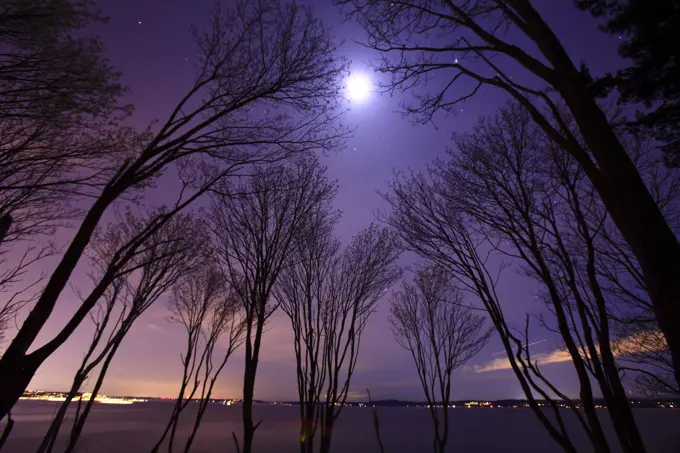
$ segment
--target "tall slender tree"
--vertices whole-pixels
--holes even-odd
[[[296,369],[300,424],[300,453],[312,453],[315,449],[315,445],[322,409],[322,396],[327,378],[326,355],[326,336],[328,325],[327,306],[332,303],[329,285],[332,274],[336,267],[341,243],[333,235],[332,229],[335,218],[330,217],[321,221],[319,226],[313,230],[301,232],[296,238],[291,264],[282,271],[273,293],[275,300],[291,321],[296,362]]]
[[[417,271],[412,284],[405,282],[393,296],[390,308],[391,315],[390,319],[397,342],[412,355],[427,402],[429,412],[433,425],[433,453],[444,453],[449,440],[449,409],[452,393],[452,373],[478,353],[486,344],[493,331],[484,327],[485,317],[480,314],[475,314],[474,309],[466,305],[462,295],[444,269],[436,266],[430,267]]]
[[[509,242],[507,255],[516,258],[526,273],[542,285],[542,297],[553,311],[556,328],[564,342],[581,384],[584,409],[593,427],[598,424],[594,404],[595,393],[588,382],[593,377],[605,401],[621,446],[626,452],[644,452],[645,448],[630,407],[611,345],[615,338],[612,329],[611,308],[602,285],[598,245],[603,223],[608,219],[607,212],[580,168],[570,156],[544,136],[523,107],[517,104],[509,104],[494,116],[482,121],[472,132],[457,137],[456,141],[459,152],[441,172],[435,172],[445,188],[448,200],[459,197],[458,208],[467,212],[486,229],[489,237]],[[607,443],[601,426],[597,434],[603,449]]]
[[[577,402],[570,399],[546,379],[532,358],[526,345],[530,343],[528,320],[524,332],[513,327],[506,319],[500,297],[497,291],[497,275],[486,266],[485,252],[479,249],[486,239],[474,231],[471,220],[441,197],[436,185],[430,183],[421,175],[414,175],[410,180],[395,182],[390,200],[393,210],[389,222],[399,233],[408,249],[446,269],[462,288],[477,295],[487,311],[500,338],[511,368],[516,377],[530,408],[551,437],[566,453],[576,453],[578,450],[566,425],[562,408],[566,405],[577,419],[591,441],[593,428],[583,416]],[[609,450],[599,448],[594,443],[595,451],[604,452]],[[539,399],[548,404],[544,408]],[[552,391],[558,396],[553,398]]]
[[[254,423],[253,404],[256,377],[265,323],[279,306],[272,298],[272,291],[283,270],[290,265],[297,235],[316,228],[316,222],[323,217],[320,213],[331,211],[330,204],[336,190],[335,185],[327,180],[326,171],[313,156],[303,156],[285,165],[279,165],[253,170],[253,174],[240,184],[220,186],[215,192],[211,209],[208,215],[215,241],[215,246],[229,283],[243,307],[245,327],[244,339],[245,361],[242,414],[243,422],[242,453],[251,453],[255,431],[261,422]]]
[[[320,430],[319,452],[326,453],[330,451],[334,427],[346,401],[359,354],[362,335],[368,321],[385,291],[401,276],[401,270],[393,264],[402,251],[395,235],[374,225],[358,234],[341,254],[338,242],[332,238],[331,222],[322,222],[312,230],[303,231],[296,245],[291,264],[283,270],[274,291],[274,296],[292,323],[297,369],[297,382],[300,407],[300,453],[310,453],[315,450],[317,434]]]
[[[326,331],[325,361],[327,380],[323,410],[321,415],[320,452],[326,453],[330,450],[335,424],[343,409],[348,396],[352,376],[358,360],[362,335],[370,316],[376,310],[379,299],[401,275],[401,271],[394,263],[402,251],[401,244],[397,236],[387,228],[381,228],[374,224],[354,237],[343,253],[338,264],[338,269],[331,275],[330,290],[330,303],[325,312],[327,333]]]
[[[240,302],[227,287],[224,277],[219,271],[213,260],[207,259],[198,270],[184,276],[175,288],[169,306],[171,316],[170,321],[181,324],[187,333],[186,348],[182,356],[182,376],[178,393],[170,418],[159,440],[152,449],[152,453],[159,451],[166,438],[168,439],[168,452],[173,451],[178,426],[182,413],[189,403],[195,402],[198,406],[189,435],[182,449],[185,453],[189,452],[198,432],[201,422],[209,404],[216,381],[235,349],[241,345],[244,326],[240,313]],[[221,340],[226,338],[226,346],[222,352]]]

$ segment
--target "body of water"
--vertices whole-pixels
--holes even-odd
[[[471,409],[451,409],[449,452],[500,453],[546,453],[562,451],[548,435],[529,409]],[[93,410],[87,423],[78,453],[125,453],[148,452],[157,440],[164,427],[171,410],[171,402],[150,402],[123,406],[98,404]],[[406,453],[431,451],[432,430],[427,410],[422,408],[380,407],[379,411],[382,436],[386,453]],[[299,428],[297,407],[274,405],[256,405],[256,418],[263,420],[255,435],[255,453],[298,453]],[[17,425],[2,453],[34,453],[59,403],[31,401],[21,401],[12,412]],[[196,453],[236,452],[232,437],[232,431],[240,437],[240,407],[214,404],[208,408],[192,451]],[[366,408],[346,407],[336,425],[332,450],[336,453],[379,453],[370,411]],[[680,410],[638,409],[634,411],[649,453],[680,453]],[[570,420],[575,441],[582,452],[591,451],[573,420]],[[178,440],[184,441],[189,425],[189,419],[183,425]],[[186,420],[194,414],[191,404],[187,409]],[[604,422],[610,432],[606,412],[601,411]],[[613,438],[614,451],[621,451]],[[60,453],[62,442],[55,451]],[[69,427],[70,417],[64,425]]]

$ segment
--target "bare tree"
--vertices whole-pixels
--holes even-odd
[[[604,212],[597,213],[603,221],[595,242],[597,267],[600,284],[607,300],[613,331],[618,340],[611,345],[619,358],[618,365],[623,371],[633,373],[638,389],[649,396],[663,394],[680,394],[680,388],[674,378],[672,358],[664,335],[660,330],[647,289],[646,281],[632,250]],[[625,136],[629,152],[652,195],[676,233],[680,231],[679,205],[680,201],[680,180],[677,169],[670,169],[661,164],[658,151],[647,143]]]
[[[680,331],[676,327],[680,322],[680,281],[676,277],[680,272],[680,243],[647,189],[639,173],[605,114],[596,101],[587,68],[577,68],[557,36],[529,0],[335,0],[348,8],[348,15],[355,18],[368,33],[367,46],[381,53],[382,58],[376,69],[391,76],[385,87],[387,91],[426,88],[417,92],[415,104],[406,105],[406,112],[414,114],[422,120],[429,121],[437,111],[453,112],[484,87],[495,87],[503,90],[530,113],[536,125],[576,161],[592,184],[622,235],[633,251],[648,284],[648,290],[658,322],[672,353],[676,379],[680,384]],[[525,86],[524,80],[536,82]],[[516,45],[524,39],[527,45]]]
[[[656,327],[656,323],[652,321],[645,322],[641,318],[636,316],[619,325],[617,330],[620,340],[612,345],[613,351],[620,357],[619,364],[620,368],[626,372],[631,371],[634,375],[635,383],[638,390],[648,397],[657,397],[663,395],[680,395],[680,389],[675,384],[671,358],[663,335]]]
[[[645,451],[624,389],[611,345],[614,338],[610,316],[610,307],[602,283],[597,241],[607,214],[598,196],[573,158],[542,135],[527,112],[517,104],[501,109],[498,115],[483,122],[471,133],[456,138],[460,154],[441,174],[452,192],[463,198],[459,206],[467,210],[496,237],[511,243],[509,255],[519,258],[526,272],[541,283],[544,291],[541,296],[552,310],[559,333],[564,341],[581,383],[584,409],[594,427],[597,417],[588,379],[594,378],[605,401],[623,451]],[[598,432],[600,445],[606,445],[606,439]]]
[[[641,452],[645,450],[621,381],[612,345],[610,313],[599,269],[597,240],[607,213],[599,203],[599,198],[571,157],[543,136],[523,107],[512,103],[493,117],[485,119],[471,132],[455,138],[460,152],[447,161],[438,161],[429,172],[438,193],[448,210],[457,210],[469,216],[470,224],[492,248],[507,257],[515,259],[524,271],[542,284],[541,298],[548,304],[556,325],[555,329],[563,340],[579,380],[581,400],[585,416],[581,423],[597,451],[611,451],[596,412],[591,377],[595,380],[605,401],[621,446],[626,452]],[[555,386],[542,379],[552,392],[565,399]]]
[[[167,425],[159,440],[152,448],[152,452],[158,452],[167,437],[169,452],[173,451],[178,423],[182,412],[191,401],[196,402],[198,406],[191,430],[182,450],[188,453],[194,441],[206,410],[211,401],[211,397],[216,381],[235,349],[241,345],[244,326],[240,313],[241,303],[228,289],[224,278],[213,261],[208,260],[202,267],[193,273],[184,277],[174,289],[170,303],[171,321],[182,325],[187,333],[186,348],[182,356],[183,373],[177,398]],[[226,347],[220,344],[226,335]],[[225,351],[219,351],[223,346]]]
[[[243,430],[242,453],[251,453],[254,433],[261,422],[254,423],[252,409],[257,368],[265,323],[278,306],[271,298],[273,289],[282,271],[290,262],[297,234],[314,229],[319,213],[329,211],[331,202],[336,190],[335,185],[327,180],[324,169],[312,156],[304,156],[286,165],[274,166],[253,170],[253,175],[241,184],[235,185],[224,184],[215,191],[209,218],[215,239],[215,246],[229,283],[243,306],[245,321],[245,366],[243,388]]]
[[[112,173],[103,167],[117,158],[122,147],[112,147],[108,135],[119,117],[124,116],[129,110],[118,103],[124,88],[116,82],[118,77],[103,56],[103,49],[98,39],[75,36],[92,22],[101,22],[105,19],[86,2],[30,0],[22,1],[4,1],[0,10],[0,43],[3,49],[0,61],[0,290],[7,296],[0,310],[0,336],[4,332],[20,310],[33,300],[32,290],[39,281],[23,281],[32,264],[56,252],[46,239],[54,230],[79,213],[73,202],[74,195],[87,191],[90,185],[100,183]]]
[[[334,426],[346,402],[352,377],[358,358],[362,333],[371,314],[375,311],[379,300],[394,282],[401,277],[401,269],[393,264],[402,251],[400,240],[391,231],[373,224],[353,238],[342,255],[336,271],[331,275],[330,290],[330,303],[325,311],[326,323],[326,343],[324,353],[327,378],[324,411],[321,417],[321,441],[320,452],[326,453],[330,450]]]
[[[395,236],[385,229],[381,229],[373,225],[356,236],[343,252],[339,255],[339,242],[332,237],[332,219],[327,218],[312,230],[302,232],[302,238],[296,246],[292,264],[283,270],[273,295],[292,322],[297,368],[297,380],[300,409],[300,452],[314,452],[316,435],[320,428],[320,452],[326,453],[330,450],[334,426],[346,401],[359,353],[362,334],[367,322],[387,288],[401,276],[401,270],[393,264],[402,250]]]
[[[89,398],[80,397],[65,452],[74,451],[112,360],[134,323],[186,272],[191,272],[202,260],[201,250],[205,245],[205,241],[201,241],[201,226],[190,214],[179,214],[149,237],[126,267],[118,270],[113,282],[100,302],[99,308],[92,316],[95,327],[91,343],[76,373],[69,393],[57,412],[37,452],[49,452],[53,450],[68,408],[92,374],[96,372],[96,378]],[[93,267],[92,280],[96,286],[114,263],[112,259],[130,238],[134,238],[144,229],[149,218],[154,219],[155,213],[141,217],[128,212],[119,223],[111,225],[107,230],[98,232],[88,254]]]
[[[525,345],[529,344],[528,327],[523,335],[509,325],[505,318],[499,296],[496,291],[497,277],[487,267],[486,252],[482,249],[486,244],[486,239],[483,235],[475,233],[474,222],[443,196],[439,185],[426,179],[423,175],[416,174],[407,180],[398,180],[393,183],[393,192],[387,196],[393,210],[388,222],[399,232],[408,249],[449,271],[463,289],[477,295],[487,311],[500,338],[508,360],[531,409],[552,438],[568,453],[577,453],[576,449],[566,428],[562,406],[567,406],[590,437],[591,431],[581,414],[577,404],[560,393],[556,394],[563,400],[553,399],[549,393],[554,388],[541,373],[537,364],[532,361],[529,350]],[[548,416],[537,399],[545,400],[552,417]]]
[[[49,232],[50,228],[75,212],[64,200],[96,179],[91,171],[73,172],[78,168],[82,171],[104,158],[96,133],[111,129],[105,123],[114,120],[113,113],[128,110],[118,103],[124,88],[117,82],[118,76],[103,56],[103,47],[97,38],[77,36],[86,26],[106,21],[90,2],[29,0],[11,0],[3,2],[0,12],[0,42],[4,46],[0,58],[0,196],[0,243],[40,233]],[[111,147],[108,152],[114,154],[118,151]]]
[[[20,396],[43,361],[60,346],[87,315],[111,282],[110,275],[97,286],[97,293],[86,299],[66,329],[44,346],[28,352],[50,316],[59,296],[68,283],[100,220],[109,207],[122,197],[154,182],[164,169],[179,162],[190,162],[189,168],[201,169],[201,178],[190,177],[169,215],[178,212],[211,188],[216,183],[248,165],[279,160],[304,151],[333,149],[339,144],[344,132],[336,123],[337,112],[334,108],[343,67],[336,57],[328,31],[304,8],[271,0],[253,3],[242,0],[231,9],[217,8],[205,34],[196,34],[199,55],[197,80],[156,132],[128,142],[129,157],[115,169],[115,173],[97,193],[74,236],[22,325],[0,360],[0,384],[4,390],[0,396],[0,416],[4,417]],[[169,219],[163,215],[144,232],[150,233]],[[127,259],[129,253],[123,253],[120,258]]]
[[[320,403],[326,381],[325,350],[325,335],[327,328],[326,306],[331,303],[329,286],[331,275],[336,267],[340,245],[339,241],[333,237],[332,230],[335,218],[330,216],[320,221],[316,228],[298,233],[292,255],[292,264],[283,269],[273,292],[275,300],[291,321],[296,362],[297,385],[300,416],[300,453],[310,453],[314,451],[316,435],[322,410]]]
[[[448,442],[449,426],[449,417],[448,410],[451,400],[451,377],[453,372],[478,353],[486,344],[493,331],[484,328],[485,317],[474,314],[473,308],[465,305],[463,296],[453,283],[446,271],[436,266],[431,266],[416,272],[413,283],[404,283],[401,289],[394,294],[391,304],[391,322],[396,340],[404,348],[409,351],[415,363],[419,378],[424,391],[434,429],[433,449],[434,453],[444,453]]]
[[[54,448],[66,415],[67,411],[74,399],[77,399],[83,389],[90,375],[107,355],[111,348],[107,347],[113,339],[114,334],[119,326],[121,319],[115,315],[121,298],[121,292],[128,291],[124,276],[119,276],[109,287],[97,306],[90,315],[94,326],[94,330],[91,342],[75,375],[71,386],[65,400],[53,416],[51,424],[45,434],[41,443],[36,451],[40,453],[52,452]],[[105,343],[105,348],[101,352],[97,351],[101,341]],[[109,334],[110,323],[115,324]],[[92,361],[92,356],[97,352],[99,352]]]

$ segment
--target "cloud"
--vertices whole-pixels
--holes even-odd
[[[366,398],[367,398],[367,393],[364,389],[363,391],[356,390],[352,391],[349,391],[347,395],[347,399],[351,401],[352,400],[362,400]]]
[[[623,338],[612,343],[612,348],[616,356],[634,355],[646,352],[657,351],[662,350],[667,348],[666,344],[661,333],[655,330],[645,331]],[[545,365],[553,363],[559,363],[571,361],[571,357],[569,353],[566,349],[559,349],[546,353],[532,354],[532,361],[536,361],[541,365]],[[511,369],[511,364],[507,358],[498,358],[484,364],[472,367],[476,373],[480,373]],[[585,356],[584,350],[581,354]]]
[[[540,365],[544,365],[552,363],[558,363],[570,361],[571,357],[569,353],[566,349],[559,349],[549,353],[537,354],[532,354],[532,359],[539,362]],[[507,358],[498,358],[484,364],[474,367],[474,372],[479,373],[511,369],[511,365]]]

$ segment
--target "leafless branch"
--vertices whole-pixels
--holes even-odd
[[[290,266],[298,235],[313,231],[324,214],[331,211],[330,204],[336,190],[335,185],[327,180],[324,169],[313,156],[300,156],[287,164],[253,169],[252,176],[244,178],[241,184],[223,184],[213,196],[213,202],[208,216],[215,242],[215,248],[228,282],[243,307],[245,322],[245,365],[243,399],[243,424],[244,434],[242,448],[244,453],[251,453],[253,436],[257,425],[252,420],[252,408],[257,367],[265,323],[278,307],[278,302],[272,299],[272,291],[283,270]]]
[[[291,264],[283,270],[274,291],[274,297],[288,316],[292,324],[296,358],[301,429],[301,451],[313,453],[316,434],[320,429],[320,452],[327,453],[330,449],[334,425],[346,401],[359,353],[362,334],[369,318],[387,289],[400,277],[402,271],[393,264],[402,249],[394,234],[373,225],[363,231],[340,253],[339,242],[332,237],[333,213],[319,212],[315,228],[302,230],[298,236]]]
[[[347,132],[337,123],[340,80],[344,72],[344,62],[336,57],[329,32],[306,8],[271,0],[255,2],[240,0],[229,8],[217,7],[204,33],[197,32],[198,70],[194,83],[155,133],[115,133],[105,142],[117,144],[124,150],[106,170],[103,177],[105,183],[94,188],[92,203],[83,214],[75,234],[22,325],[0,360],[0,381],[5,389],[0,400],[0,415],[4,416],[17,400],[44,359],[61,345],[95,304],[90,298],[81,306],[70,327],[38,354],[28,352],[50,316],[57,301],[86,249],[104,213],[119,200],[132,196],[155,181],[168,166],[192,160],[198,166],[211,166],[217,170],[167,213],[174,215],[218,182],[249,166],[281,161],[299,153],[335,150]],[[134,256],[135,242],[119,256],[124,258]],[[102,294],[106,286],[103,282],[98,291]],[[158,220],[162,225],[169,217],[165,217]]]
[[[401,289],[394,294],[390,309],[391,315],[390,319],[397,342],[411,354],[425,395],[434,430],[433,449],[434,453],[444,453],[448,442],[449,426],[449,415],[448,411],[451,400],[452,383],[451,374],[478,353],[486,344],[493,330],[484,328],[485,317],[476,314],[470,309],[465,307],[463,297],[455,286],[445,270],[436,266],[431,266],[416,272],[413,283],[404,283]]]
[[[75,375],[71,388],[64,403],[60,406],[38,450],[42,453],[52,452],[70,403],[76,398],[91,374],[100,366],[93,388],[87,401],[81,394],[65,452],[71,452],[75,449],[96,397],[103,383],[110,364],[122,342],[133,325],[146,310],[151,306],[180,279],[184,272],[190,272],[202,261],[201,248],[205,247],[205,240],[201,241],[201,224],[187,213],[175,217],[145,240],[139,253],[126,264],[126,271],[120,270],[99,301],[99,307],[92,316],[95,327],[92,340]],[[107,274],[121,249],[126,247],[127,242],[144,231],[150,219],[154,219],[154,212],[147,218],[127,213],[120,222],[97,234],[97,239],[89,254],[93,271],[91,277],[96,288]]]
[[[170,304],[171,321],[183,325],[187,335],[185,351],[182,356],[183,373],[177,398],[169,421],[159,440],[151,450],[158,452],[166,438],[168,439],[168,451],[173,451],[180,415],[190,402],[197,400],[198,407],[191,430],[182,451],[189,451],[194,441],[211,397],[216,381],[235,349],[242,344],[245,325],[241,316],[241,303],[228,288],[227,284],[216,263],[208,258],[196,271],[184,276],[174,289]],[[221,353],[215,349],[224,347],[219,343],[226,337],[225,351]]]

